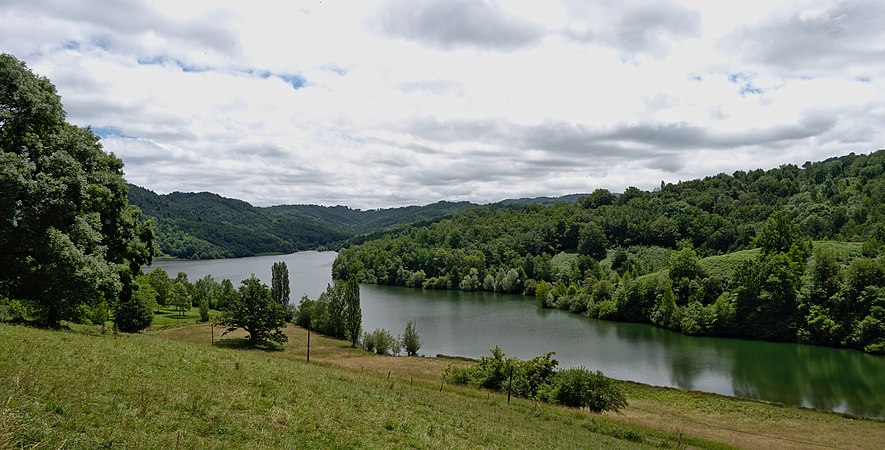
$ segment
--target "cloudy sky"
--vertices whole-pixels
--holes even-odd
[[[554,1],[410,0],[356,1],[0,0],[0,51],[13,54],[56,85],[71,121],[100,133],[105,148],[123,159],[128,180],[157,192],[208,191],[262,205],[304,203],[372,208],[460,200],[484,203],[506,198],[586,192],[601,187],[618,192],[631,185],[643,188],[725,172],[818,160],[849,153],[867,153],[885,146],[885,1],[866,1]]]

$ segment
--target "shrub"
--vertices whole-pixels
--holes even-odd
[[[442,375],[444,380],[451,384],[470,385],[471,381],[471,376],[473,372],[474,366],[457,367],[453,365],[450,365],[445,368]]]
[[[117,305],[114,316],[114,323],[120,331],[132,333],[141,331],[151,325],[153,317],[153,313],[151,308],[143,302],[135,294],[131,299]]]
[[[401,353],[401,348],[399,340],[388,331],[384,329],[376,329],[370,333],[363,333],[360,344],[363,349],[367,351],[373,351],[380,355],[390,354],[395,355]]]
[[[411,273],[406,281],[405,285],[409,287],[422,287],[424,283],[426,276],[425,272],[422,270],[421,270]]]
[[[0,321],[7,322],[24,322],[31,314],[30,310],[27,304],[17,300],[8,298],[0,294]]]
[[[94,325],[104,326],[104,325],[108,318],[108,306],[107,301],[103,300],[97,304],[92,306],[90,310],[89,319]]]
[[[553,358],[554,352],[550,352],[543,356],[539,356],[527,361],[518,361],[514,376],[514,387],[513,394],[525,398],[537,398],[539,391],[545,386],[551,383],[556,373],[556,368],[558,364],[557,360]]]
[[[472,384],[484,388],[496,390],[503,390],[504,384],[510,373],[510,367],[516,362],[516,358],[506,358],[502,350],[496,346],[492,351],[491,357],[485,356],[481,357],[480,362],[475,366],[476,370],[472,375]]]
[[[580,408],[585,407],[594,412],[617,411],[627,405],[626,398],[624,394],[612,379],[605,376],[599,371],[593,372],[582,367],[562,370],[556,373],[552,383],[545,386],[539,391],[539,397],[545,401]]]
[[[375,352],[376,346],[374,337],[374,333],[363,332],[362,336],[360,340],[360,344],[362,349],[369,352]]]

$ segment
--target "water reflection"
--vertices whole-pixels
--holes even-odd
[[[364,323],[367,328],[383,327],[399,333],[407,320],[417,320],[425,343],[424,354],[454,354],[473,357],[485,355],[495,344],[501,346],[507,354],[526,359],[553,350],[563,366],[583,366],[601,370],[613,377],[653,384],[756,398],[885,418],[885,381],[881,375],[885,372],[885,358],[853,351],[803,345],[705,337],[691,337],[645,325],[595,320],[561,311],[538,309],[530,299],[485,293],[442,292],[379,286],[362,286]]]

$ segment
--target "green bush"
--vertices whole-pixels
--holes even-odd
[[[616,316],[617,312],[617,303],[613,300],[604,300],[606,301],[599,302],[595,304],[595,315],[591,313],[591,316],[597,317],[600,319],[612,319]]]
[[[543,387],[539,392],[539,396],[542,400],[567,406],[580,408],[585,407],[594,412],[617,411],[627,405],[626,398],[624,394],[612,379],[605,376],[599,371],[593,372],[582,367],[562,370],[556,373],[552,383]]]
[[[509,392],[518,397],[536,399],[551,403],[556,403],[574,407],[585,407],[595,412],[617,411],[627,405],[625,395],[612,379],[605,377],[600,371],[592,372],[584,368],[555,371],[559,361],[552,358],[553,352],[525,361],[506,357],[498,346],[491,350],[491,356],[485,356],[475,365],[461,367],[449,366],[443,371],[443,377],[447,383],[466,385],[499,391]]]
[[[90,313],[89,318],[93,325],[99,325],[103,326],[108,318],[108,305],[106,301],[102,300],[102,301],[95,305],[90,308]]]
[[[0,295],[0,321],[5,322],[24,322],[32,314],[27,304],[23,302]]]
[[[553,358],[554,352],[550,352],[543,356],[539,356],[527,361],[517,361],[514,373],[513,390],[512,394],[519,397],[535,399],[541,389],[552,381],[556,373],[556,368],[558,364],[557,360]]]
[[[114,323],[120,331],[132,333],[141,331],[151,325],[153,317],[153,313],[150,307],[146,306],[138,297],[134,296],[129,301],[118,303],[114,316]]]
[[[385,329],[375,329],[372,333],[364,332],[360,340],[360,344],[363,349],[370,352],[374,352],[380,355],[390,354],[395,356],[401,352],[401,345],[398,339]]]
[[[445,381],[451,384],[466,385],[470,385],[474,368],[476,366],[470,366],[458,367],[451,365],[444,369],[443,373],[443,377]]]

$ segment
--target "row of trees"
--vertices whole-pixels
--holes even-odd
[[[345,281],[339,279],[333,284],[328,285],[326,291],[321,294],[317,300],[311,300],[308,296],[303,296],[294,314],[293,322],[304,328],[308,328],[338,339],[348,339],[354,348],[361,337],[362,325],[362,316],[360,304],[359,284],[356,279],[352,278]]]

